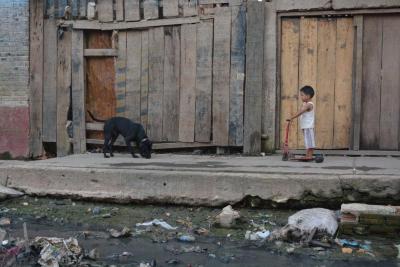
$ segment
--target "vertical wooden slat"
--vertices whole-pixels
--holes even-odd
[[[72,16],[73,18],[77,18],[79,13],[79,5],[78,0],[70,0],[70,3],[72,11]]]
[[[44,51],[46,51],[44,54],[44,64],[43,66],[45,75],[43,75],[43,141],[48,142],[56,142],[57,124],[57,103],[56,99],[57,93],[57,86],[56,82],[57,78],[57,28],[55,20],[51,18],[44,20]]]
[[[29,156],[34,157],[40,156],[43,152],[42,141],[42,126],[43,118],[42,114],[43,110],[42,108],[43,90],[43,16],[44,12],[43,7],[43,1],[30,0],[30,68],[30,103],[29,107],[30,121],[29,146]]]
[[[113,21],[113,1],[107,0],[98,0],[97,3],[98,20],[101,22],[109,22]]]
[[[56,4],[56,17],[58,18],[62,18],[64,16],[65,8],[68,4],[68,1],[66,0],[55,0],[57,1]]]
[[[127,34],[127,53],[126,60],[127,58],[126,75],[126,107],[125,116],[130,119],[136,122],[140,122],[140,97],[141,63],[141,31],[129,31]]]
[[[316,18],[300,18],[300,37],[299,60],[299,84],[298,89],[306,85],[312,86],[317,91],[316,83],[317,85],[317,41],[318,33],[317,31],[318,27]],[[298,129],[292,128],[293,131],[298,130],[298,139],[297,148],[304,148],[304,139],[300,125],[298,123]],[[299,96],[297,107],[300,108],[302,104],[301,98]],[[310,100],[317,106],[316,98]]]
[[[115,4],[116,20],[119,21],[124,21],[124,0],[115,0]]]
[[[196,76],[196,24],[186,24],[181,26],[181,63],[180,92],[180,100],[179,123],[179,141],[186,142],[194,142],[195,113],[195,98]]]
[[[163,17],[175,17],[179,16],[178,1],[179,0],[163,0]]]
[[[163,141],[173,142],[178,141],[179,129],[179,99],[180,77],[180,26],[174,27],[165,27],[165,49],[164,72],[164,85],[163,108]]]
[[[197,51],[196,74],[196,101],[195,108],[196,106],[195,131],[195,141],[200,142],[210,142],[211,134],[211,122],[212,112],[211,108],[212,104],[212,73],[213,29],[213,22],[209,20],[210,21],[203,21],[197,25]]]
[[[68,155],[70,148],[70,144],[66,126],[67,122],[67,117],[69,105],[70,98],[71,76],[71,31],[64,31],[62,38],[58,40],[57,61],[57,95],[56,99],[57,105],[57,156],[62,157]]]
[[[143,0],[143,13],[144,19],[158,19],[159,17],[159,5],[158,0]]]
[[[198,1],[196,0],[178,0],[181,2],[179,3],[181,7],[182,16],[187,17],[194,16],[198,15],[197,11]]]
[[[363,68],[363,19],[363,15],[359,15],[354,17],[354,24],[356,28],[355,40],[354,59],[353,90],[352,104],[353,108],[353,117],[352,140],[352,147],[355,151],[360,149],[361,119],[362,105],[362,90]]]
[[[381,95],[381,71],[382,49],[382,18],[377,16],[369,16],[364,18],[364,29],[363,52],[363,60],[362,105],[361,136],[361,149],[379,149],[379,144],[380,120],[381,103],[380,99]]]
[[[352,119],[352,109],[351,105],[352,95],[352,79],[353,75],[352,71],[353,63],[353,51],[354,35],[353,18],[337,18],[336,61],[336,69],[335,86],[334,103],[335,107],[334,114],[334,129],[333,144],[332,148],[339,149],[345,149],[349,148],[350,142],[350,130]]]
[[[125,21],[136,21],[140,20],[140,5],[139,0],[125,0]]]
[[[299,62],[299,42],[300,36],[299,19],[282,19],[281,64],[281,75],[282,79],[281,84],[281,104],[280,127],[281,140],[283,144],[285,139],[286,119],[295,114],[298,110],[298,92],[299,88],[298,84]],[[295,119],[291,125],[289,137],[289,147],[297,147],[298,136],[297,127],[298,123]]]
[[[55,14],[55,0],[46,0],[45,3],[45,16],[48,18],[54,18]]]
[[[148,133],[150,137],[153,141],[162,141],[162,122],[163,114],[162,116],[163,106],[163,81],[164,53],[164,31],[163,27],[158,27],[149,29],[149,81],[148,104]]]
[[[73,118],[73,145],[75,154],[82,153],[86,153],[86,129],[85,116],[86,112],[85,105],[85,72],[83,51],[84,49],[84,38],[83,31],[74,30],[72,33],[72,96]]]
[[[87,15],[87,0],[80,0],[79,5],[79,17],[81,18],[85,18]]]
[[[229,144],[229,100],[230,86],[229,82],[230,78],[230,62],[231,20],[231,8],[217,8],[214,21],[214,43],[213,66],[213,144],[220,146],[225,146]]]
[[[244,106],[243,102],[244,90],[245,71],[246,27],[246,13],[244,7],[236,6],[232,8],[232,26],[231,57],[230,82],[230,88],[229,119],[229,145],[234,146],[239,146],[243,145],[243,132]]]
[[[317,83],[315,113],[315,117],[316,121],[315,125],[316,139],[316,145],[318,148],[325,149],[331,148],[333,144],[333,131],[334,109],[335,72],[336,58],[335,52],[336,46],[336,19],[318,19],[318,60]]]
[[[380,149],[389,150],[399,150],[399,140],[400,106],[400,55],[400,17],[396,16],[388,16],[383,18],[383,26],[382,69],[381,102],[380,132],[379,147]]]
[[[141,122],[145,130],[146,129],[147,131],[148,119],[148,100],[149,78],[149,60],[148,56],[149,52],[149,32],[150,31],[146,30],[141,32],[142,37],[141,35],[141,44],[142,42],[141,51],[141,84],[140,82],[141,88]]]
[[[126,75],[127,67],[127,31],[120,31],[118,34],[118,55],[115,60],[116,75],[115,80],[116,104],[116,112],[117,116],[125,116],[126,106],[126,99],[127,73]]]

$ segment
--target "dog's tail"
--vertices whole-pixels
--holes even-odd
[[[104,122],[107,120],[102,120],[95,118],[93,114],[88,110],[87,111],[92,120],[96,121],[97,122]]]

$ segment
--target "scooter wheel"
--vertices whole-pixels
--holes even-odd
[[[319,155],[315,156],[315,162],[317,163],[321,163],[325,160],[324,159],[323,155]]]

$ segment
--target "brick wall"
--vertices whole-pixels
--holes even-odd
[[[29,114],[28,103],[29,62],[29,0],[0,0],[0,117],[0,153],[9,152],[13,157],[26,156],[28,151]]]

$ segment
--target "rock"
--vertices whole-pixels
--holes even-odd
[[[11,220],[8,218],[1,218],[0,220],[0,224],[1,228],[3,226],[7,226],[11,224]]]
[[[21,192],[4,186],[2,185],[0,185],[0,200],[4,200],[10,198],[19,197],[24,195],[25,194]]]
[[[131,235],[131,230],[129,228],[125,227],[120,231],[114,229],[110,229],[109,232],[112,237],[116,238],[123,237],[127,237]]]
[[[236,219],[240,218],[240,216],[239,212],[235,210],[229,205],[224,208],[223,209],[221,213],[216,216],[216,221],[220,226],[228,228],[232,227],[235,223]]]
[[[93,260],[96,260],[100,258],[100,256],[99,251],[95,248],[93,249],[89,252],[88,257]]]
[[[287,253],[292,254],[294,252],[295,248],[294,247],[290,247],[286,249]]]
[[[109,213],[105,213],[107,214],[103,214],[102,217],[103,218],[111,218],[111,214]]]

